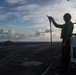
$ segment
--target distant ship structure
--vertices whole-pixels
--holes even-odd
[[[12,41],[8,40],[3,43],[12,43]]]

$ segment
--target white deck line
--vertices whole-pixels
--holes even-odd
[[[58,59],[61,55],[62,54],[58,55],[57,57],[52,63],[41,75],[45,75],[47,72],[52,66]]]

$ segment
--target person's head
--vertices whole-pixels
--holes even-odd
[[[63,18],[65,22],[69,22],[71,19],[71,15],[69,13],[65,13],[67,14],[64,14]]]

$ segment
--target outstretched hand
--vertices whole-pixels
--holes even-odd
[[[46,16],[50,19],[48,20],[52,20],[54,19],[50,16]]]

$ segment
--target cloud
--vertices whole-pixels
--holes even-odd
[[[46,34],[50,34],[51,32],[50,29],[39,29],[39,30],[35,31],[35,35],[37,37],[43,36],[46,37],[49,36],[49,35]],[[60,32],[61,30],[60,29],[57,29],[55,27],[52,29],[52,33],[53,35],[52,35],[53,37],[56,36],[57,37],[57,36],[60,36]],[[47,36],[46,36],[47,35]]]
[[[35,32],[34,36],[37,37],[45,36],[44,35],[44,30],[42,29],[40,29],[36,31]]]
[[[4,28],[0,28],[0,41],[4,40],[7,41],[5,40],[18,41],[50,41],[50,30],[48,29],[39,29],[34,32],[35,33],[29,34],[28,34],[17,32],[13,30],[9,29],[8,30]],[[56,38],[57,39],[58,38],[59,39],[58,35],[59,37],[59,33],[54,34],[56,33],[54,31],[52,35],[54,42]]]
[[[51,31],[47,29],[46,31],[45,29],[45,33],[49,33]]]
[[[12,10],[17,11],[16,13],[19,15],[18,20],[20,20],[21,22],[30,21],[34,21],[32,22],[39,21],[40,22],[39,18],[38,20],[38,15],[34,13],[36,13],[36,11],[41,7],[39,5],[34,3],[35,4],[30,4],[16,7]],[[37,11],[37,13],[38,13],[38,12]],[[43,20],[43,19],[42,18],[42,20]]]
[[[0,34],[4,34],[5,32],[3,28],[0,28]]]
[[[26,34],[22,33],[14,32],[16,31],[9,29],[10,30],[3,29],[5,28],[0,28],[0,41],[1,39],[4,40],[9,40],[7,39],[12,40],[19,40],[24,39],[28,36]]]
[[[25,5],[16,7],[14,10],[22,11],[27,10],[31,11],[34,10],[40,6],[36,4],[27,4]]]
[[[13,14],[11,11],[12,14],[10,15],[14,15],[18,18],[16,18],[17,21],[17,19],[22,22],[28,21],[32,21],[36,24],[37,23],[38,24],[39,23],[43,23],[44,25],[47,21],[46,15],[52,15],[55,19],[56,20],[58,21],[56,22],[63,22],[63,17],[64,13],[69,12],[73,15],[74,15],[73,18],[74,16],[73,20],[76,16],[75,15],[76,9],[75,11],[75,0],[74,1],[74,2],[70,1],[72,2],[69,1],[69,2],[61,0],[58,1],[53,4],[50,4],[50,1],[48,4],[42,5],[38,5],[37,3],[33,3],[24,5],[22,5],[15,7],[12,8]],[[9,3],[22,3],[20,2],[26,3],[24,1],[26,0],[5,0]],[[5,19],[3,18],[5,17],[1,16],[2,19],[1,20]],[[9,19],[9,16],[8,17]]]
[[[4,13],[1,12],[0,16],[0,20],[4,20],[8,18],[10,18],[10,16],[14,15],[10,12],[7,13],[3,12]]]
[[[41,37],[43,36],[41,31],[39,30],[37,31],[33,34],[28,34],[16,32],[14,30],[8,29],[8,30],[4,28],[0,28],[0,42],[1,40],[5,40],[18,41],[22,41],[20,40],[27,41],[34,41],[32,40],[37,41],[37,39],[43,38]]]
[[[26,3],[26,0],[6,0],[7,3],[12,4],[22,4]]]
[[[4,20],[6,17],[2,15],[0,15],[0,20]]]
[[[51,15],[60,22],[62,21],[62,17],[64,13],[68,11],[69,12],[73,10],[73,3],[69,2],[70,3],[65,3],[67,2],[60,0],[62,1],[58,0],[60,1],[58,4],[58,2],[54,4],[51,5],[49,4],[50,2],[48,4],[41,6],[43,5],[34,4],[36,3],[32,4],[34,3],[23,5],[21,5],[13,8],[12,11],[14,11],[11,15],[15,14],[13,15],[17,16],[18,20],[22,21],[20,22],[29,21],[34,21],[32,22],[39,24],[37,23],[41,23],[46,24],[44,23],[48,21],[47,20],[46,15]],[[24,2],[23,1],[25,0],[6,0],[11,3],[16,3],[20,1]],[[65,5],[67,7],[65,10]],[[58,13],[60,14],[55,14]]]
[[[6,34],[15,34],[15,31],[10,29],[5,32],[3,33]],[[4,31],[5,31],[5,30],[4,29]]]
[[[5,8],[1,6],[0,5],[0,10]]]
[[[24,5],[24,3],[26,3],[26,0],[5,0],[8,2],[6,3],[13,4],[23,4],[23,5],[19,5],[14,7],[12,7],[11,11],[12,9],[12,11],[5,13],[7,12],[4,12],[0,14],[0,20],[3,20],[8,18],[9,20],[11,16],[12,19],[12,16],[17,17],[13,20],[16,22],[20,22],[18,23],[25,22],[29,22],[28,24],[30,23],[32,25],[29,25],[26,27],[25,28],[29,27],[28,28],[28,30],[31,29],[33,30],[33,28],[38,28],[36,29],[41,28],[43,28],[42,32],[41,30],[34,31],[36,32],[34,34],[30,34],[26,35],[21,33],[15,33],[15,34],[11,32],[13,31],[9,30],[9,31],[7,30],[6,34],[5,31],[4,30],[4,34],[2,34],[3,35],[5,34],[6,35],[10,35],[11,33],[11,36],[15,39],[16,38],[22,38],[19,36],[23,35],[24,39],[26,37],[28,37],[28,40],[34,40],[35,37],[35,41],[36,40],[41,38],[42,40],[43,38],[50,39],[48,38],[49,36],[50,29],[46,29],[49,28],[50,28],[50,24],[47,17],[47,15],[52,16],[55,20],[57,23],[62,23],[62,24],[64,23],[63,18],[63,16],[66,12],[71,13],[72,17],[72,19],[73,23],[76,18],[76,9],[75,5],[76,7],[76,2],[75,0],[71,1],[58,0],[58,1],[52,4],[52,2],[50,5],[50,2],[44,5],[38,5],[37,3],[33,3],[27,4]],[[60,36],[60,30],[55,28],[52,23],[51,26],[52,24],[53,37],[58,37]],[[0,7],[0,9],[5,9],[2,7]],[[12,35],[13,35],[17,36],[14,38]],[[56,39],[58,38],[54,38]]]
[[[21,22],[25,22],[25,21],[33,21],[34,23],[41,23],[41,22],[44,22],[46,19],[44,18],[45,14],[44,15],[41,13],[41,10],[40,10],[41,8],[43,9],[42,6],[40,6],[38,4],[32,3],[31,4],[21,5],[21,6],[18,6],[12,9],[13,11],[16,11],[13,13],[12,14],[16,13],[17,15],[14,15],[18,17],[18,20],[20,20]],[[18,16],[17,15],[18,15]]]

